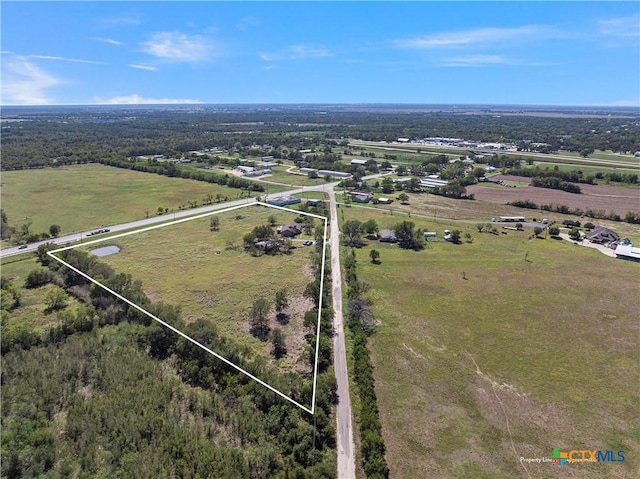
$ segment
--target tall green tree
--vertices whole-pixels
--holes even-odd
[[[271,303],[265,297],[259,297],[254,302],[252,306],[251,319],[252,333],[261,340],[265,340],[269,331],[269,325],[268,316],[272,307]]]
[[[275,328],[272,334],[272,353],[276,359],[279,359],[285,355],[286,355],[287,351],[286,345],[283,334],[280,328]]]
[[[403,221],[395,225],[394,230],[399,246],[402,248],[418,250],[424,248],[424,241],[415,229],[415,224],[411,221]]]
[[[362,242],[361,238],[362,234],[362,223],[357,220],[350,220],[345,222],[343,226],[343,233],[345,237],[345,244],[348,246],[355,247],[360,246]]]

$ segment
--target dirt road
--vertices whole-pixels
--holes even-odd
[[[334,328],[335,332],[333,345],[334,349],[334,364],[339,402],[337,408],[337,451],[338,479],[355,479],[355,456],[352,427],[350,398],[343,325],[341,275],[339,255],[339,248],[340,244],[336,198],[334,189],[330,187],[328,191],[330,203],[331,218],[330,222],[331,234],[330,238],[332,279],[332,293],[334,314]]]

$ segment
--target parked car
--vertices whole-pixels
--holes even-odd
[[[17,248],[20,249],[25,249],[29,246],[26,244],[22,244],[24,245],[21,245]]]

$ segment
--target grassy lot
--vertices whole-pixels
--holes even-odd
[[[309,186],[320,185],[326,181],[322,178],[314,179],[309,179],[306,175],[292,174],[285,172],[288,167],[282,166],[280,167],[272,168],[272,173],[269,177],[264,177],[264,181],[272,181],[278,183],[282,183],[293,187],[304,186]]]
[[[442,241],[431,241],[425,251],[415,252],[376,242],[357,251],[360,279],[370,284],[375,313],[380,324],[370,343],[375,371],[378,399],[391,477],[544,477],[632,477],[639,466],[640,422],[637,415],[638,393],[638,265],[607,257],[596,251],[549,239],[528,240],[530,232],[510,232],[506,235],[479,234],[472,225],[427,219],[411,215],[417,226],[431,230],[456,227],[473,234],[474,242],[455,245]],[[520,457],[548,457],[555,446],[566,451],[573,449],[625,449],[627,461],[621,464],[573,465],[561,470],[554,464],[520,465]],[[381,228],[391,226],[401,218],[361,208],[342,208],[345,220],[375,218]],[[372,265],[368,255],[372,246],[380,251],[382,264]]]
[[[180,205],[188,205],[188,201],[198,201],[199,205],[208,194],[234,198],[239,196],[240,190],[192,180],[173,178],[93,164],[32,170],[2,172],[2,206],[8,216],[10,224],[18,226],[24,222],[27,217],[33,222],[31,230],[35,232],[48,231],[50,224],[59,224],[62,229],[62,234],[144,218],[147,214],[154,215],[159,207],[178,210]]]
[[[252,206],[217,215],[220,219],[220,231],[211,232],[209,217],[108,241],[103,245],[116,244],[122,248],[121,252],[101,259],[117,271],[129,273],[143,282],[144,290],[151,299],[181,306],[183,318],[189,322],[202,318],[212,321],[221,333],[249,347],[270,361],[271,343],[258,340],[249,333],[249,321],[252,304],[257,297],[263,296],[273,302],[277,290],[286,288],[289,298],[290,323],[280,326],[275,322],[275,312],[271,312],[271,328],[279,326],[283,331],[289,352],[278,364],[281,368],[306,373],[311,372],[305,348],[303,321],[305,312],[313,308],[312,302],[303,296],[304,287],[312,280],[311,257],[312,247],[301,246],[301,240],[313,238],[302,233],[293,243],[299,246],[289,255],[253,257],[242,250],[243,236],[259,225],[267,224],[269,216],[274,215],[279,225],[293,221],[295,214],[257,206]],[[315,220],[318,227],[322,227],[319,220]]]

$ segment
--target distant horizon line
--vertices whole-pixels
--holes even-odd
[[[542,107],[565,108],[595,108],[640,109],[640,105],[592,104],[559,104],[537,103],[464,103],[460,102],[438,103],[406,102],[205,102],[163,103],[71,103],[49,104],[0,104],[0,108],[44,108],[67,107],[157,107],[187,107],[196,108],[206,106],[309,106],[315,107],[320,106],[424,106],[457,108],[474,107],[511,107],[538,108]]]

